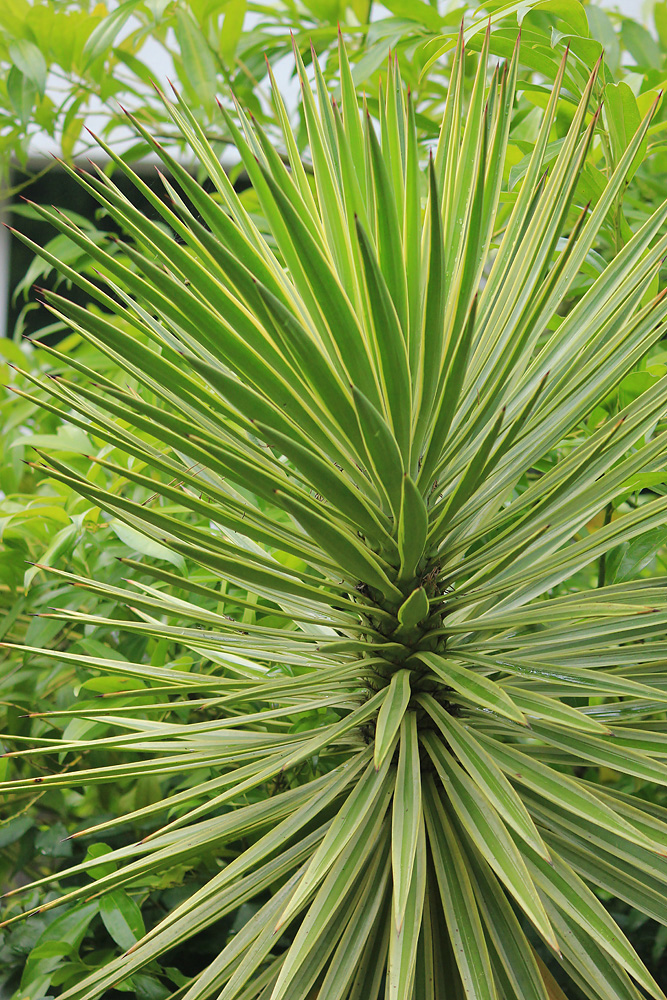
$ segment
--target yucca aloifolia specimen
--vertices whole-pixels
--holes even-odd
[[[599,117],[590,105],[595,73],[548,173],[543,164],[565,65],[554,88],[512,212],[499,213],[517,60],[487,78],[487,39],[469,102],[463,102],[462,51],[456,55],[438,149],[424,166],[412,107],[393,64],[380,98],[379,124],[360,112],[343,47],[340,100],[332,101],[316,66],[316,95],[302,88],[312,170],[304,168],[278,92],[273,95],[284,130],[284,160],[244,112],[226,120],[259,199],[267,230],[245,211],[194,117],[182,100],[164,103],[217,190],[210,196],[155,142],[154,147],[173,177],[164,202],[113,155],[174,233],[146,219],[102,173],[79,180],[126,232],[125,259],[93,244],[66,217],[42,208],[41,214],[97,260],[109,282],[106,292],[34,247],[101,305],[92,312],[49,294],[52,311],[129,373],[129,390],[81,367],[77,386],[61,378],[46,386],[58,411],[134,459],[119,471],[135,492],[108,494],[52,459],[50,475],[185,557],[215,580],[210,586],[155,568],[156,581],[192,592],[191,603],[146,585],[125,591],[69,576],[73,583],[127,600],[135,618],[114,626],[171,639],[202,654],[209,668],[191,672],[77,656],[81,665],[154,684],[154,702],[100,714],[121,735],[60,745],[60,751],[110,747],[135,753],[136,763],[41,777],[42,787],[115,780],[122,774],[181,775],[206,767],[212,777],[113,822],[163,819],[151,837],[108,856],[119,866],[94,887],[141,886],[149,874],[243,841],[239,855],[125,955],[65,994],[95,998],[164,952],[254,898],[265,902],[181,997],[317,1000],[546,1000],[560,994],[533,949],[539,938],[588,997],[619,1000],[663,995],[595,894],[598,887],[666,923],[667,828],[665,811],[580,777],[586,766],[600,766],[666,785],[665,578],[581,590],[574,587],[609,549],[665,522],[667,497],[639,504],[593,532],[587,527],[639,471],[665,465],[667,380],[661,381],[588,436],[577,434],[587,416],[665,331],[667,300],[646,295],[667,248],[667,206],[657,211],[564,317],[559,312],[649,127],[647,117],[594,208],[569,223],[574,193]],[[196,694],[217,716],[199,723],[157,721]],[[302,732],[290,718],[311,711],[312,727]],[[557,455],[542,474],[528,474],[547,455]],[[62,897],[72,901],[90,893],[86,885]],[[235,585],[228,598],[215,578]]]

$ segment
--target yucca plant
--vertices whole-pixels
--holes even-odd
[[[101,171],[79,180],[126,233],[121,253],[108,253],[55,210],[39,212],[98,262],[105,281],[95,285],[34,246],[95,302],[87,310],[49,293],[50,310],[127,372],[128,388],[77,364],[78,381],[29,379],[51,392],[54,410],[132,459],[121,468],[99,457],[128,487],[107,493],[54,458],[44,462],[49,475],[188,560],[190,576],[148,566],[157,584],[122,588],[62,573],[62,578],[131,609],[120,623],[78,613],[75,621],[159,637],[199,653],[202,667],[191,671],[75,655],[76,667],[146,684],[141,703],[77,713],[120,731],[94,740],[49,741],[29,752],[54,757],[53,773],[2,784],[3,792],[107,782],[147,774],[187,781],[171,796],[84,831],[95,838],[114,824],[155,824],[149,836],[107,855],[93,892],[145,886],[154,873],[235,846],[233,859],[121,957],[66,991],[66,998],[95,998],[251,900],[256,911],[179,996],[305,1000],[553,1000],[563,995],[543,960],[551,957],[586,996],[600,1000],[664,996],[595,892],[609,892],[667,924],[667,812],[592,779],[597,767],[667,785],[666,579],[605,584],[605,553],[666,522],[667,498],[653,494],[627,503],[639,473],[659,474],[667,454],[667,379],[591,428],[590,415],[666,331],[667,299],[649,293],[666,249],[667,205],[660,207],[574,303],[568,298],[647,133],[649,113],[593,208],[576,209],[576,187],[599,124],[599,110],[590,107],[595,71],[548,172],[543,165],[566,62],[564,58],[523,181],[514,197],[503,186],[517,59],[487,75],[487,35],[469,104],[463,103],[463,42],[457,48],[439,142],[425,165],[412,104],[391,61],[379,102],[379,122],[361,112],[342,45],[340,94],[332,100],[314,63],[315,95],[299,60],[310,157],[303,161],[278,91],[273,96],[285,139],[282,157],[243,110],[222,111],[252,183],[261,218],[243,206],[187,104],[178,97],[164,104],[216,191],[211,196],[134,120],[171,175],[163,200],[108,149],[163,221],[148,220]],[[127,763],[62,772],[67,755],[91,750],[129,753]],[[180,709],[204,707],[204,722],[182,724]],[[90,897],[89,882],[48,905]],[[100,864],[94,857],[64,873],[73,877]],[[44,649],[27,654],[62,661],[68,654]]]

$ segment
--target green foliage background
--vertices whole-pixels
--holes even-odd
[[[176,86],[184,93],[222,156],[230,138],[215,104],[216,93],[231,86],[239,100],[275,135],[276,119],[267,92],[266,54],[271,62],[291,57],[291,31],[307,64],[312,41],[328,78],[336,78],[338,22],[349,44],[356,83],[375,93],[390,50],[398,54],[402,74],[415,96],[420,136],[436,138],[451,50],[462,16],[469,27],[469,51],[481,48],[481,28],[492,19],[491,54],[504,58],[511,54],[522,18],[521,93],[512,124],[508,203],[522,175],[548,91],[566,45],[572,55],[548,155],[556,155],[590,71],[604,48],[604,67],[597,85],[604,104],[601,139],[591,150],[577,198],[593,205],[647,110],[667,81],[667,3],[655,4],[651,28],[575,0],[549,0],[542,4],[487,5],[480,11],[405,0],[384,3],[391,14],[371,21],[372,2],[257,3],[241,0],[176,3],[159,0],[128,0],[109,11],[102,3],[0,1],[0,166],[11,193],[10,165],[30,171],[31,142],[36,133],[52,137],[66,160],[93,143],[81,129],[87,114],[96,111],[99,133],[131,163],[147,154],[144,142],[127,145],[122,102],[170,149],[181,144],[152,89],[144,45],[164,45],[173,58]],[[72,491],[25,463],[39,447],[64,457],[92,482],[112,492],[128,488],[122,479],[90,458],[103,458],[122,466],[127,457],[10,391],[0,401],[0,638],[11,642],[175,667],[195,662],[198,652],[170,642],[47,617],[50,609],[81,611],[120,620],[130,616],[124,605],[59,583],[58,569],[120,585],[125,576],[144,584],[174,568],[174,555],[103,514]],[[217,856],[161,875],[149,900],[124,892],[35,916],[0,933],[0,982],[6,994],[29,1000],[52,995],[118,953],[217,870]],[[191,780],[145,778],[108,786],[16,796],[5,803],[0,835],[0,872],[8,888],[34,878],[142,836],[142,828],[113,833],[85,848],[66,834],[161,799]],[[67,708],[115,704],[113,679],[90,677],[73,665],[26,659],[7,649],[2,666],[0,725],[14,747],[59,733],[74,739],[101,735],[95,724],[67,719]],[[667,110],[661,105],[650,128],[630,184],[609,215],[572,302],[662,200],[667,158]],[[77,361],[99,368],[100,360],[72,334],[49,351],[22,343],[19,336],[0,343],[2,382],[24,391],[29,385],[11,366],[54,377]],[[126,993],[151,1000],[170,996],[218,947],[203,939],[127,982]],[[664,532],[658,529],[618,548],[592,572],[608,583],[665,572]],[[667,372],[667,348],[660,344],[589,419],[585,435]],[[611,896],[604,900],[659,978],[666,934]],[[665,791],[596,767],[584,776],[665,805]],[[58,883],[9,900],[7,916],[55,897]],[[38,773],[39,763],[0,759],[0,779]],[[218,931],[222,940],[238,930],[254,911],[247,904]],[[664,475],[657,473],[635,485],[635,492],[665,493]],[[22,301],[34,302],[32,281],[47,282],[53,276],[35,273],[18,292]],[[189,566],[189,577],[204,586],[214,583],[213,575]],[[182,721],[205,719],[206,709],[182,710]],[[93,234],[105,232],[108,220],[102,217],[86,223]],[[138,710],[145,699],[139,685],[132,696]],[[76,266],[85,271],[93,262],[77,254]],[[113,380],[116,374],[110,361],[100,373]],[[257,18],[252,30],[242,30],[247,15]],[[243,182],[241,167],[231,167],[232,179]],[[247,208],[259,211],[248,191]],[[174,585],[175,598],[186,596]]]

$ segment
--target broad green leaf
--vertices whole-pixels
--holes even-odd
[[[395,518],[399,517],[404,472],[402,459],[398,445],[383,417],[372,403],[354,384],[352,390],[359,423],[376,480],[387,497]]]
[[[523,931],[512,908],[490,870],[483,860],[468,853],[467,859],[471,869],[470,874],[480,906],[484,924],[512,988],[527,1000],[556,1000],[544,980],[542,968],[537,961],[532,947]]]
[[[220,52],[225,61],[229,65],[233,63],[237,46],[242,35],[247,7],[247,0],[231,0],[226,6],[220,36]]]
[[[532,716],[545,719],[570,728],[597,733],[609,733],[608,728],[594,719],[574,709],[560,701],[532,692],[525,692],[511,687],[511,696],[513,701],[529,720]]]
[[[375,767],[369,766],[337,815],[320,847],[313,858],[303,878],[280,917],[277,925],[282,926],[292,913],[296,912],[302,903],[322,880],[346,846],[354,839],[360,827],[374,811],[380,802],[387,806],[393,783],[393,776],[388,762],[378,771]]]
[[[418,845],[420,818],[422,814],[421,803],[421,778],[417,720],[414,712],[407,712],[402,719],[400,729],[400,746],[392,815],[392,860],[394,921],[399,935],[403,925]]]
[[[384,860],[384,868],[377,863],[372,863],[366,876],[354,911],[347,925],[329,965],[319,993],[320,1000],[342,1000],[354,976],[355,970],[363,952],[372,940],[374,927],[379,921],[380,909],[390,881],[390,861],[388,855]],[[382,856],[377,854],[378,861],[382,860]]]
[[[176,12],[176,21],[174,29],[183,65],[184,75],[181,81],[191,95],[201,100],[205,108],[212,110],[216,94],[217,78],[217,69],[215,59],[207,41],[191,13],[180,7]]]
[[[40,96],[44,95],[46,85],[47,71],[46,61],[39,47],[27,38],[19,38],[9,43],[9,53],[13,66],[17,68],[36,88]]]
[[[83,50],[83,54],[85,58],[84,69],[99,56],[108,53],[116,41],[118,35],[133,14],[140,0],[124,0],[118,7],[106,15],[95,27],[86,40]]]
[[[498,1000],[480,916],[474,893],[456,835],[432,778],[428,778],[425,784],[424,810],[428,834],[442,905],[458,968],[467,1000]]]
[[[111,523],[112,529],[119,539],[129,548],[136,552],[169,562],[178,568],[183,569],[185,565],[183,558],[173,552],[167,547],[144,535],[129,525],[115,519]]]
[[[429,652],[418,652],[414,657],[424,664],[446,685],[451,687],[474,703],[526,726],[525,718],[502,688],[490,681],[480,673],[461,665],[454,660]]]
[[[541,859],[528,862],[532,872],[543,890],[570,921],[579,927],[639,982],[650,995],[661,999],[664,994],[644,967],[628,941],[597,898],[564,862],[555,857],[550,867]]]
[[[424,588],[420,587],[414,590],[405,600],[398,609],[397,618],[400,626],[406,629],[411,629],[421,621],[428,616],[429,608],[428,597]]]
[[[382,274],[372,245],[360,222],[357,221],[357,232],[364,267],[366,287],[369,299],[374,339],[373,346],[387,412],[397,444],[405,463],[410,451],[410,429],[412,406],[408,359],[404,335],[396,309],[391,297],[390,290]]]
[[[277,493],[278,498],[284,506],[299,522],[309,535],[331,554],[336,555],[342,568],[354,579],[368,582],[390,600],[402,596],[397,588],[391,581],[384,566],[362,543],[344,529],[333,524],[331,518],[309,511],[305,506],[283,494]]]
[[[304,963],[309,962],[311,966],[307,971],[306,991],[310,988],[340,934],[340,927],[331,926],[350,891],[350,887],[360,875],[373,849],[382,851],[383,843],[387,842],[389,833],[385,819],[385,815],[392,789],[385,783],[383,793],[377,797],[359,829],[359,836],[347,842],[314,900],[299,930],[288,959],[283,965],[276,989],[276,1000],[288,995],[293,985],[299,984],[298,973],[303,970]],[[301,891],[294,894],[286,912],[293,910],[295,898],[306,898]],[[332,927],[328,940],[320,938],[327,926]],[[282,927],[283,916],[277,926]]]
[[[441,730],[447,742],[478,787],[507,823],[529,844],[548,861],[549,853],[524,804],[493,759],[477,741],[471,731],[457,721],[453,715],[447,712],[430,695],[419,695],[419,701],[426,709]]]
[[[375,767],[379,770],[393,748],[402,723],[405,717],[411,694],[411,672],[406,669],[398,669],[393,674],[377,718],[374,757]]]
[[[388,993],[390,1000],[400,1000],[411,993],[414,981],[427,875],[426,843],[424,819],[420,809],[418,815],[418,822],[415,857],[401,921],[393,920],[392,924],[389,948]]]
[[[424,556],[428,526],[428,512],[424,501],[416,485],[407,474],[403,478],[401,504],[398,528],[398,545],[401,562],[399,572],[399,578],[403,580],[409,580],[416,575],[419,566]]]
[[[501,769],[515,781],[532,789],[547,800],[555,803],[558,807],[592,821],[598,826],[611,832],[616,836],[627,839],[651,850],[658,848],[658,843],[647,839],[641,831],[633,826],[596,796],[565,774],[555,772],[548,766],[513,747],[503,744],[480,733],[477,737]]]
[[[427,732],[422,739],[460,821],[474,844],[545,940],[556,950],[558,944],[534,883],[529,874],[521,854],[514,844],[509,833],[495,810],[486,808],[477,795],[474,782],[470,780],[444,747],[440,739]]]
[[[114,941],[124,950],[132,947],[145,933],[144,923],[137,903],[125,891],[118,889],[106,894],[100,899],[99,908],[103,923]]]
[[[558,727],[541,721],[533,723],[532,727],[548,744],[559,747],[565,747],[587,759],[604,766],[620,770],[659,784],[667,784],[667,766],[650,759],[645,755],[627,747],[619,748],[608,740],[582,734],[568,736],[568,740],[563,740],[562,731]]]

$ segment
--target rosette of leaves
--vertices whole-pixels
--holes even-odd
[[[463,101],[463,46],[457,50],[439,141],[426,163],[415,128],[415,109],[391,63],[374,121],[360,106],[342,47],[340,93],[332,100],[315,65],[314,92],[300,63],[310,156],[304,165],[279,94],[273,96],[285,134],[282,157],[241,109],[224,115],[254,189],[259,219],[237,195],[184,100],[164,104],[215,189],[210,195],[134,121],[170,173],[164,200],[110,153],[154,208],[158,222],[145,217],[102,172],[79,179],[124,231],[123,254],[111,254],[56,211],[40,213],[96,260],[106,281],[97,285],[34,247],[91,295],[89,310],[49,293],[51,311],[128,373],[128,387],[77,365],[81,378],[48,382],[54,410],[134,459],[120,470],[128,488],[107,492],[54,458],[43,460],[51,476],[205,571],[213,581],[148,566],[156,584],[119,587],[62,573],[61,578],[131,608],[123,622],[77,612],[76,621],[165,638],[202,654],[204,667],[188,670],[77,655],[77,666],[149,685],[142,703],[79,713],[117,730],[92,741],[48,742],[30,752],[54,757],[53,773],[3,784],[3,790],[110,782],[127,775],[187,778],[172,795],[86,831],[97,838],[112,824],[153,824],[149,835],[108,855],[94,892],[145,886],[154,873],[233,846],[234,858],[123,955],[63,994],[72,1000],[101,996],[164,953],[253,901],[253,914],[179,997],[346,1000],[546,1000],[563,995],[542,960],[550,955],[585,995],[598,1000],[664,996],[598,898],[603,889],[665,924],[667,825],[661,808],[589,780],[597,766],[666,785],[665,578],[604,585],[604,555],[665,522],[667,498],[654,495],[626,505],[632,479],[665,466],[667,381],[661,379],[619,413],[585,432],[588,417],[666,330],[667,300],[649,290],[667,249],[667,205],[659,208],[573,304],[567,300],[649,127],[649,113],[592,208],[576,210],[576,188],[598,121],[591,80],[548,172],[543,166],[565,63],[546,107],[527,171],[515,197],[503,189],[518,61],[488,71],[486,37],[469,103]],[[132,754],[130,763],[62,770],[63,759],[92,750]],[[203,722],[180,722],[182,705],[205,708]],[[52,904],[90,896],[88,883]],[[95,858],[68,870],[72,878],[100,864]],[[33,649],[27,655],[63,659],[63,652]]]

